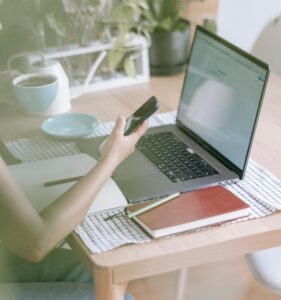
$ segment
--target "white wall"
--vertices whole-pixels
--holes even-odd
[[[240,47],[247,51],[251,51],[252,48],[259,34],[268,23],[274,18],[281,15],[281,0],[219,0],[218,17],[217,15],[218,34]]]

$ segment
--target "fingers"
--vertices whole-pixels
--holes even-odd
[[[123,135],[125,130],[126,122],[126,121],[125,117],[121,115],[117,119],[114,127],[113,132]],[[148,127],[148,122],[147,120],[143,122],[143,124],[138,127],[134,132],[129,135],[132,137],[138,139],[145,133]]]
[[[125,127],[126,123],[125,117],[121,115],[117,118],[117,119],[115,123],[115,125],[113,131],[120,134],[120,133],[123,134],[124,132]]]
[[[138,140],[147,130],[148,126],[148,122],[147,120],[143,122],[143,124],[138,127],[132,134],[133,136],[134,134],[137,138]]]

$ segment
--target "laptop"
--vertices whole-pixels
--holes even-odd
[[[218,36],[198,26],[195,33],[188,62],[175,124],[163,125],[149,129],[137,144],[136,151],[122,163],[113,174],[113,178],[130,203],[167,195],[176,192],[184,192],[210,186],[229,181],[243,179],[260,111],[269,73],[268,65]],[[99,155],[98,146],[106,137],[100,137],[78,142],[78,146],[85,152],[97,159]]]

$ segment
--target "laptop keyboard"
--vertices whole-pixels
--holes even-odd
[[[173,182],[180,182],[202,177],[213,175],[218,173],[216,170],[198,155],[189,148],[178,138],[172,132],[158,132],[160,133],[148,134],[140,139],[136,146],[149,159]]]

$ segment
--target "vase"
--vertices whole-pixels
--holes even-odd
[[[185,69],[187,61],[189,51],[190,37],[190,23],[185,20],[181,21],[186,24],[183,30],[177,30],[169,32],[156,32],[152,33],[151,40],[151,46],[149,50],[150,69],[151,75],[169,75],[181,73]]]

